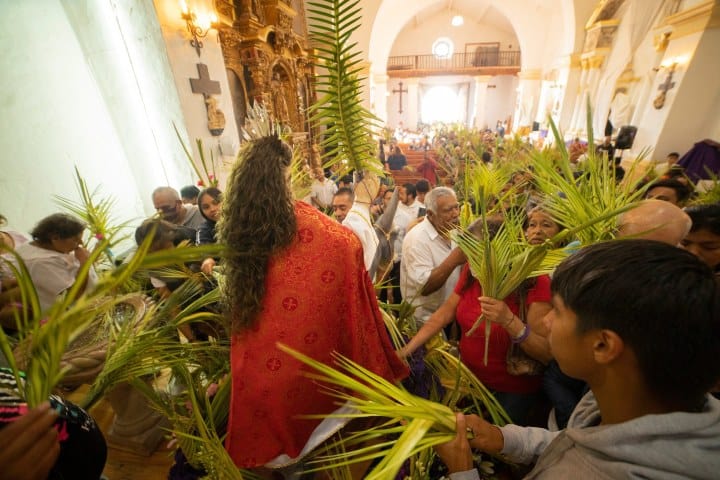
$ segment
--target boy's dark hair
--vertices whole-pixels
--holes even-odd
[[[42,243],[49,243],[54,236],[64,239],[71,238],[85,231],[86,225],[78,219],[68,214],[62,213],[56,213],[42,219],[33,229],[30,233],[33,239]]]
[[[414,199],[415,198],[417,197],[417,190],[415,184],[409,183],[407,183],[402,186],[405,188],[407,195],[412,195]]]
[[[193,185],[189,185],[184,187],[180,190],[181,199],[182,198],[184,199],[197,198],[200,192],[199,188],[197,186]]]
[[[430,185],[427,179],[422,179],[417,181],[415,185],[416,189],[416,192],[421,193],[428,193],[430,190]]]
[[[340,196],[343,195],[347,195],[352,200],[350,201],[354,201],[354,194],[353,190],[349,187],[342,187],[337,190],[333,196],[334,197]]]
[[[709,204],[707,205],[699,205],[687,207],[683,210],[690,216],[692,222],[691,231],[706,230],[716,235],[720,235],[720,204]]]
[[[651,183],[646,192],[648,192],[654,188],[659,187],[664,187],[673,189],[676,193],[679,202],[683,202],[687,200],[690,196],[692,192],[691,188],[682,182],[677,180],[673,178],[669,178],[660,180]]]
[[[561,263],[553,275],[552,290],[577,317],[577,331],[582,333],[597,329],[613,330],[632,349],[647,387],[659,397],[676,404],[697,407],[704,395],[720,377],[720,364],[717,360],[717,353],[720,349],[720,301],[717,284],[713,273],[708,266],[687,251],[656,241],[634,239],[599,243],[584,248]]]

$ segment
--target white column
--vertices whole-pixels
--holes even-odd
[[[388,123],[388,104],[387,100],[388,96],[388,76],[384,74],[376,74],[372,76],[371,97],[370,99],[371,103],[371,111],[386,124]]]
[[[578,96],[575,112],[570,130],[575,135],[587,135],[587,107],[588,97],[592,103],[595,97],[600,79],[600,69],[604,62],[605,58],[604,54],[589,53],[582,57],[582,71],[580,83],[580,92]],[[593,134],[597,138],[602,138],[604,126],[603,124],[599,130],[595,129]]]
[[[564,93],[559,114],[557,121],[559,127],[561,131],[566,131],[570,129],[577,106],[580,102],[579,95],[579,91],[583,71],[582,71],[579,59],[579,55],[574,54],[567,57],[567,62],[568,66],[567,77],[564,83]]]
[[[519,129],[532,126],[533,119],[535,118],[541,90],[541,70],[537,69],[519,71],[518,96],[514,115],[513,130],[517,131]]]
[[[475,93],[474,100],[474,106],[471,119],[473,128],[483,128],[487,123],[486,113],[487,91],[488,85],[492,77],[491,75],[474,76],[474,89]],[[494,125],[489,125],[491,129],[494,129]]]

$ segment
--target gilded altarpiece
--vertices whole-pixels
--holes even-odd
[[[304,13],[304,0],[215,0],[215,7],[222,25],[219,30],[221,44],[235,110],[235,118],[239,129],[243,127],[247,106],[260,101],[276,119],[292,129],[294,141],[309,145],[313,137],[308,120],[307,107],[315,100],[312,82],[313,72]]]

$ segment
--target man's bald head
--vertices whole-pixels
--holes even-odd
[[[679,245],[681,241],[689,232],[692,224],[690,217],[680,208],[669,202],[653,199],[647,199],[642,201],[634,208],[620,215],[618,223],[618,237],[630,237],[642,239],[660,241],[675,246]]]

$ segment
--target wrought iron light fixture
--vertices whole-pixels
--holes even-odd
[[[216,28],[218,19],[214,13],[198,13],[193,10],[188,8],[184,0],[181,0],[180,4],[182,12],[181,16],[186,23],[186,28],[192,37],[190,43],[195,49],[199,58],[203,47],[202,39],[208,34],[211,29]]]

